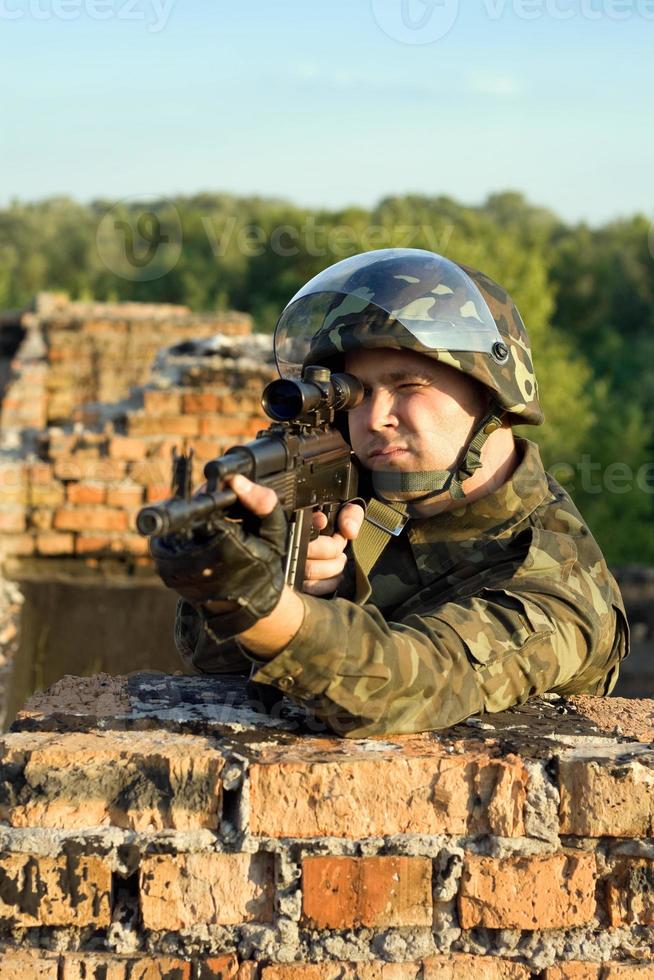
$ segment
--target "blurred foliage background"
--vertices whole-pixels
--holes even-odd
[[[552,212],[529,204],[519,193],[506,192],[490,196],[481,206],[470,207],[448,198],[417,195],[384,198],[373,209],[309,210],[282,200],[206,193],[146,203],[148,214],[156,216],[160,244],[152,261],[162,264],[159,273],[148,263],[141,276],[127,261],[118,228],[114,245],[98,238],[98,226],[109,208],[132,223],[146,205],[98,200],[86,206],[64,197],[11,205],[0,211],[0,310],[25,307],[39,290],[65,290],[74,298],[184,303],[195,310],[235,309],[252,313],[258,330],[270,331],[287,300],[313,275],[337,259],[372,248],[396,246],[428,248],[485,271],[511,291],[529,330],[546,418],[543,428],[527,427],[523,434],[540,443],[546,466],[571,493],[612,563],[654,562],[654,248],[650,222],[641,214],[597,228],[566,224]],[[181,255],[173,264],[167,261],[167,248],[180,247]]]

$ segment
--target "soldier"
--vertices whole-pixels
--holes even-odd
[[[608,694],[615,685],[620,661],[628,652],[628,629],[619,590],[590,531],[567,493],[544,471],[536,443],[514,436],[512,425],[543,423],[527,333],[517,309],[505,290],[483,273],[423,250],[391,249],[365,253],[339,262],[314,278],[289,302],[276,329],[276,354],[281,374],[291,376],[307,362],[353,373],[364,383],[364,400],[341,420],[361,466],[367,513],[354,502],[341,510],[337,534],[317,538],[310,546],[303,593],[285,587],[280,570],[286,535],[285,519],[273,491],[235,475],[230,485],[253,518],[236,543],[229,535],[209,547],[200,564],[191,560],[175,627],[178,646],[187,663],[201,672],[220,673],[241,666],[243,656],[256,665],[253,681],[272,686],[309,708],[339,734],[353,737],[441,729],[480,712],[498,712],[544,692]],[[221,560],[234,570],[231,582],[204,587],[199,566]]]

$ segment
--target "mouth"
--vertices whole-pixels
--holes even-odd
[[[376,460],[384,462],[388,462],[401,459],[403,457],[410,454],[409,450],[403,447],[389,446],[381,449],[374,450],[368,454],[368,460],[371,461]]]

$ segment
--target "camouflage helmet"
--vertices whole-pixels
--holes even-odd
[[[527,332],[518,310],[506,291],[483,273],[433,253],[417,249],[383,249],[355,255],[330,266],[307,283],[289,302],[278,321],[275,333],[275,353],[281,377],[298,376],[305,364],[332,365],[348,351],[363,348],[407,349],[429,356],[470,376],[494,392],[497,405],[510,415],[512,423],[540,425],[543,421]]]

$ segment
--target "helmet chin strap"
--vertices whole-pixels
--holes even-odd
[[[407,493],[412,495],[411,500],[406,503],[424,502],[448,491],[453,499],[461,499],[466,497],[462,485],[481,465],[481,450],[488,437],[501,426],[504,413],[495,403],[481,420],[467,444],[463,447],[459,457],[462,461],[450,469],[442,470],[409,472],[397,471],[372,471],[372,483],[376,496],[386,501],[404,501]]]

